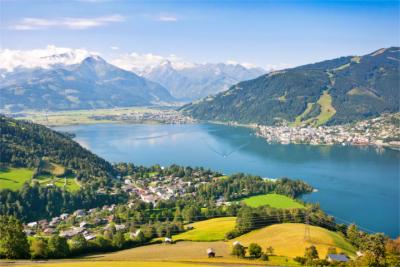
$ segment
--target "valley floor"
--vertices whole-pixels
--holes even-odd
[[[48,126],[59,126],[85,124],[108,123],[166,123],[173,124],[190,123],[194,122],[193,120],[176,111],[171,107],[127,107],[123,108],[102,109],[84,110],[55,111],[51,112],[31,111],[26,111],[9,115],[15,118],[27,120],[40,124]]]

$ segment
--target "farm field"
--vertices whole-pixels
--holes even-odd
[[[28,181],[32,178],[33,174],[33,169],[23,168],[9,168],[7,169],[0,169],[0,189],[4,189],[17,190],[27,181]]]
[[[242,199],[243,202],[247,205],[253,207],[257,207],[261,206],[268,205],[274,208],[284,208],[282,209],[291,208],[304,208],[304,205],[286,196],[278,194],[266,194],[262,195],[259,195],[246,198]]]
[[[224,217],[220,218],[216,218],[198,222],[187,225],[193,227],[193,229],[183,233],[173,236],[173,240],[178,240],[201,241],[215,241],[224,240],[226,233],[234,229],[236,221],[236,217]]]
[[[264,248],[271,246],[274,248],[274,254],[286,256],[290,257],[303,256],[306,248],[314,244],[317,248],[320,258],[324,258],[327,253],[327,249],[330,247],[336,247],[339,252],[343,252],[351,256],[355,254],[355,250],[350,243],[347,242],[343,237],[336,233],[320,227],[310,226],[310,240],[304,240],[305,225],[298,223],[285,223],[283,224],[276,224],[261,229],[255,230],[234,239],[234,241],[240,241],[244,246],[248,246],[249,244],[254,242],[260,244]]]
[[[60,261],[55,263],[37,263],[31,264],[11,265],[17,267],[17,266],[32,267],[40,267],[44,266],[49,267],[104,267],[176,267],[190,267],[194,265],[188,263],[168,262],[150,262],[128,261],[94,261],[96,262],[90,261],[76,261],[72,262],[66,261],[64,262]],[[196,266],[203,267],[210,267],[215,265],[200,264],[196,264]]]
[[[284,257],[272,256],[268,262],[264,262],[260,260],[241,259],[234,256],[230,255],[231,246],[231,242],[218,241],[214,242],[198,242],[183,241],[173,244],[156,244],[139,247],[116,252],[99,255],[96,255],[90,259],[109,261],[149,261],[149,255],[151,255],[151,261],[183,262],[192,263],[191,266],[198,266],[199,263],[204,264],[210,263],[222,266],[236,266],[233,264],[240,264],[240,266],[244,266],[259,265],[263,266],[267,265],[280,266],[300,266],[290,258]],[[206,252],[207,248],[213,248],[216,253],[216,258],[208,258]]]

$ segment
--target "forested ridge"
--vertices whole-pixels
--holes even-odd
[[[53,217],[65,212],[71,212],[77,209],[97,207],[103,205],[126,201],[126,196],[123,192],[112,194],[101,194],[97,193],[97,188],[111,188],[117,181],[114,177],[116,172],[111,164],[82,147],[65,134],[57,132],[40,125],[29,122],[11,119],[0,115],[0,163],[3,170],[11,167],[25,167],[35,169],[36,174],[39,170],[44,157],[47,161],[61,165],[81,183],[81,189],[76,192],[70,192],[65,189],[54,186],[45,186],[35,182],[27,182],[17,191],[6,189],[0,190],[0,214],[13,215],[25,222]]]
[[[341,124],[378,116],[383,113],[399,112],[399,90],[400,76],[399,71],[400,51],[398,47],[385,48],[363,56],[349,56],[270,73],[251,80],[242,82],[232,86],[229,90],[195,103],[189,104],[181,108],[182,112],[197,119],[228,122],[253,123],[268,125],[279,124],[283,121],[294,122],[297,118],[306,121],[311,118],[319,119],[324,124]],[[328,114],[323,114],[322,109],[329,110]],[[312,105],[311,109],[307,110],[308,105]]]
[[[102,184],[109,183],[111,179],[115,174],[113,167],[109,162],[97,156],[81,146],[66,135],[49,129],[44,126],[25,121],[15,120],[4,116],[0,116],[0,162],[3,167],[22,167],[37,168],[44,157],[54,163],[60,164],[72,172],[77,179],[84,183],[88,182],[93,183]]]
[[[37,183],[31,185],[27,183],[18,191],[4,190],[0,190],[0,215],[3,214],[12,215],[26,222],[44,219],[49,219],[53,217],[58,216],[63,213],[69,213],[79,209],[88,209],[116,203],[126,202],[127,198],[126,194],[100,194],[93,188],[88,186],[74,193],[68,191],[57,187],[49,187],[41,186]]]

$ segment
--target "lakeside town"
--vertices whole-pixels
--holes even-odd
[[[287,125],[277,126],[270,126],[258,125],[254,126],[257,135],[266,139],[267,142],[285,144],[299,144],[322,145],[368,145],[398,149],[400,148],[400,113],[394,114],[386,114],[376,118],[357,122],[352,124],[313,127],[309,126],[295,127]]]

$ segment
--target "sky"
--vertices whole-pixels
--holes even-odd
[[[366,54],[383,47],[400,46],[400,1],[284,1],[153,1],[71,0],[65,1],[25,0],[0,0],[1,23],[0,32],[1,49],[31,50],[52,45],[61,47],[80,48],[95,52],[109,60],[129,55],[147,55],[181,59],[191,62],[244,62],[267,68],[279,68],[304,64],[342,56]]]

